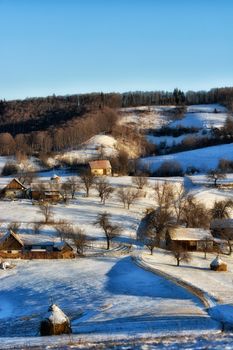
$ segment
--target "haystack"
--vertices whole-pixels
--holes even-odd
[[[64,313],[56,304],[52,304],[49,308],[47,317],[43,320],[41,321],[40,326],[40,332],[41,336],[53,335],[68,334],[72,333],[72,332],[69,319]]]
[[[227,271],[227,265],[218,255],[211,263],[210,265],[210,269],[216,271]]]

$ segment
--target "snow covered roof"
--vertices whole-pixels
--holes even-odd
[[[212,220],[210,226],[211,229],[229,229],[229,228],[233,229],[233,219],[214,219],[216,220]]]
[[[89,164],[92,170],[93,169],[104,169],[111,168],[111,165],[109,160],[96,160],[94,161],[90,161]]]
[[[211,230],[207,230],[198,228],[196,228],[175,227],[170,229],[169,230],[169,234],[171,239],[177,241],[199,241],[207,239],[212,240],[213,240],[213,237],[210,231]]]
[[[32,183],[31,186],[31,191],[38,191],[49,192],[53,191],[58,192],[60,189],[60,184],[58,183],[44,182],[40,182],[42,183]]]

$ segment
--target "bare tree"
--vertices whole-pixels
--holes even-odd
[[[185,227],[202,228],[208,228],[210,223],[210,216],[209,212],[204,205],[204,204],[197,202],[193,196],[191,195],[190,195],[186,197],[184,205],[182,212],[182,222],[187,226]]]
[[[20,227],[20,223],[18,222],[11,222],[10,224],[9,222],[8,229],[9,230],[10,230],[14,232],[15,233],[17,233],[18,232]]]
[[[54,224],[54,228],[55,228],[60,237],[61,241],[65,241],[64,240],[71,237],[73,228],[71,224],[65,220],[62,219],[60,220]]]
[[[44,222],[47,223],[51,221],[53,214],[52,205],[47,201],[40,201],[39,204],[39,209],[44,217]]]
[[[232,248],[233,244],[232,239],[233,236],[232,229],[228,228],[226,228],[222,230],[221,234],[221,238],[226,241],[228,248],[229,255],[233,254],[232,253]]]
[[[144,244],[149,250],[152,256],[155,247],[158,246],[158,238],[155,231],[150,223],[149,222],[147,226],[146,224],[146,227],[143,233],[143,236],[142,241]]]
[[[154,228],[152,229],[154,230],[157,244],[157,246],[160,246],[160,243],[164,233],[166,229],[173,221],[173,217],[170,208],[165,208],[159,207],[156,209],[151,211],[149,215],[149,225]]]
[[[143,176],[136,176],[132,178],[132,184],[136,186],[137,189],[141,190],[146,186],[148,185],[148,181],[147,177]]]
[[[69,191],[72,199],[76,198],[75,197],[76,190],[77,191],[78,191],[80,187],[80,184],[77,178],[75,177],[70,177],[66,182],[68,186]]]
[[[222,219],[229,218],[230,216],[229,210],[233,208],[233,201],[228,199],[221,201],[215,201],[213,208],[210,211],[211,217],[214,219]]]
[[[176,261],[177,266],[180,266],[180,263],[181,261],[188,262],[191,260],[191,255],[185,248],[180,245],[176,243],[173,243],[171,246],[171,253]]]
[[[55,224],[55,228],[59,235],[62,241],[71,240],[75,246],[78,254],[83,255],[85,250],[87,246],[87,239],[85,233],[85,231],[80,228],[75,226],[64,220],[61,220]]]
[[[80,255],[84,255],[84,253],[87,247],[87,238],[84,230],[80,229],[81,228],[76,227],[73,232],[72,237],[73,235],[72,239],[75,246],[78,254]]]
[[[209,239],[211,238],[205,237],[203,241],[203,245],[204,259],[207,259],[207,253],[211,251],[210,244],[211,240]]]
[[[106,178],[101,178],[97,179],[95,184],[100,198],[101,199],[101,203],[105,204],[106,199],[110,198],[109,197],[114,191],[113,187],[110,184]]]
[[[135,203],[138,198],[139,198],[140,192],[139,190],[136,190],[132,188],[120,188],[117,193],[119,199],[123,204],[125,209],[126,205],[128,210],[132,204]]]
[[[25,171],[20,171],[19,175],[18,176],[19,181],[23,184],[25,185],[29,185],[37,179],[37,174],[34,172],[29,171],[27,170],[23,170]]]
[[[34,222],[33,229],[33,233],[37,235],[38,233],[39,235],[40,231],[41,223],[40,222],[36,222],[35,224]]]
[[[225,178],[226,178],[226,174],[221,171],[222,170],[217,169],[213,169],[209,171],[206,176],[209,181],[213,182],[215,187],[217,187],[217,181],[221,180]]]
[[[154,187],[155,195],[155,197],[158,207],[163,208],[165,209],[170,207],[173,203],[174,199],[174,190],[173,185],[172,185],[165,181],[165,182],[161,184],[157,182]]]
[[[91,187],[94,185],[96,178],[90,171],[87,171],[80,175],[80,176],[82,184],[86,192],[86,197],[89,197],[89,192]]]
[[[119,235],[121,231],[121,227],[118,225],[114,225],[110,222],[111,216],[109,213],[105,212],[103,213],[99,213],[97,217],[97,219],[94,224],[102,228],[105,234],[106,239],[107,243],[107,249],[108,251],[110,247],[110,243],[115,237],[119,236]]]
[[[173,204],[174,210],[176,217],[176,223],[179,224],[181,220],[185,204],[186,200],[186,195],[185,191],[184,186],[180,185],[182,186],[177,186],[174,193],[174,199]]]
[[[60,193],[64,202],[67,203],[69,199],[70,191],[70,185],[67,181],[63,183],[62,184],[60,189]]]

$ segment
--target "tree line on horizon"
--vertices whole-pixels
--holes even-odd
[[[161,91],[142,92],[142,91],[119,93],[94,93],[66,96],[50,96],[43,98],[29,98],[22,100],[14,100],[10,101],[0,100],[0,155],[10,155],[18,151],[28,154],[32,154],[35,152],[56,152],[78,146],[89,138],[101,132],[111,132],[116,124],[118,108],[159,105],[170,105],[183,106],[193,104],[197,104],[220,103],[224,105],[232,112],[233,110],[233,87],[226,88],[218,88],[207,91],[189,91],[185,93],[177,88],[173,92]]]

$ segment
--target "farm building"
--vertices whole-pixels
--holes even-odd
[[[109,160],[97,160],[89,162],[89,166],[92,174],[95,175],[112,175],[112,168]]]
[[[166,235],[166,245],[169,249],[172,243],[175,243],[186,249],[190,251],[202,251],[205,246],[207,245],[209,251],[213,249],[213,237],[210,231],[211,230],[206,230],[198,228],[173,227],[172,227],[167,230]]]
[[[39,242],[37,241],[33,242],[33,240],[28,241],[21,238],[11,230],[0,239],[0,257],[5,258],[11,258],[34,259],[67,259],[74,258],[75,256],[73,249],[67,242],[51,242],[53,241]]]
[[[216,219],[211,221],[210,228],[214,237],[222,237],[220,238],[228,237],[232,236],[232,241],[233,239],[233,219],[229,219],[231,218],[227,219]]]
[[[61,190],[61,186],[57,183],[51,183],[45,182],[43,183],[35,183],[31,184],[30,193],[30,197],[35,200],[47,200],[56,202],[62,199]]]
[[[3,189],[3,193],[6,198],[14,199],[19,198],[25,198],[27,188],[16,178],[15,178],[10,181],[10,183]]]
[[[7,253],[12,254],[12,255],[17,254],[23,250],[24,244],[17,234],[15,234],[11,229],[9,232],[2,237],[1,236],[0,243],[0,253],[3,252]]]

